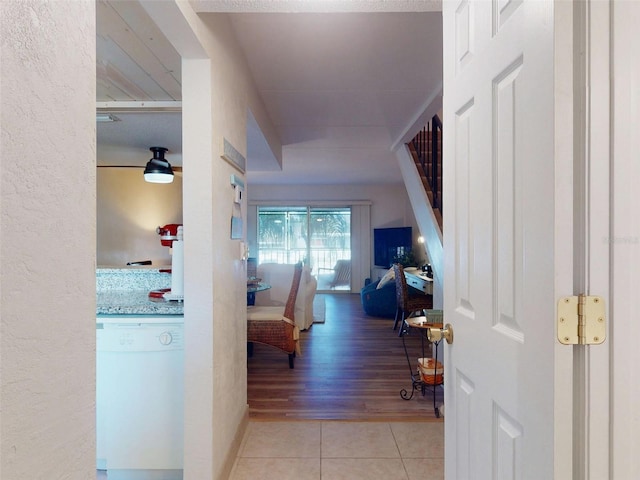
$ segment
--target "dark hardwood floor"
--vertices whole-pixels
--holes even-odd
[[[325,298],[325,323],[313,325],[309,330],[301,332],[302,355],[296,358],[294,370],[289,369],[287,354],[268,346],[255,343],[253,356],[248,359],[248,398],[250,417],[256,419],[313,419],[387,421],[442,421],[435,418],[432,393],[428,389],[424,398],[418,390],[410,401],[403,400],[399,393],[404,388],[411,392],[412,382],[401,339],[392,329],[393,319],[384,319],[365,316],[358,294],[318,294]],[[412,368],[416,368],[421,349],[419,335],[407,337]],[[442,387],[437,387],[437,404],[442,403]]]

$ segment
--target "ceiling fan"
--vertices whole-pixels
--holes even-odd
[[[172,167],[170,163],[165,158],[165,153],[169,150],[164,147],[155,146],[148,149],[153,152],[153,156],[146,164],[144,172],[144,180],[150,183],[169,183],[173,182],[174,172],[182,173],[182,167]],[[142,168],[142,166],[134,165],[116,165],[102,166],[98,165],[98,168]]]

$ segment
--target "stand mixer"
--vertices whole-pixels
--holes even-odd
[[[161,236],[161,245],[170,247],[172,256],[171,269],[171,289],[163,289],[151,291],[148,297],[155,298],[163,298],[169,301],[184,301],[184,253],[183,230],[183,225],[179,224],[168,224],[161,227],[157,227],[156,232]]]

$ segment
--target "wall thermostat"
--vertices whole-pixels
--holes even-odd
[[[234,203],[240,204],[242,203],[242,199],[244,187],[244,182],[237,176],[232,174],[230,178],[230,182],[234,189]]]

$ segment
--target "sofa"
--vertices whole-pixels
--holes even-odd
[[[295,264],[262,263],[257,266],[256,275],[262,282],[270,285],[271,289],[255,293],[255,306],[268,306],[285,305],[291,288]],[[313,303],[317,288],[317,280],[306,265],[303,269],[295,305],[295,322],[300,330],[307,330],[313,323]]]
[[[375,282],[366,284],[361,290],[361,302],[366,315],[386,318],[395,318],[397,307],[396,287],[394,271],[392,267],[381,279]],[[409,286],[409,292],[413,295],[421,294],[421,291]]]
[[[395,281],[387,282],[378,289],[378,286],[382,280],[378,280],[364,286],[361,290],[361,300],[362,306],[366,314],[370,316],[388,318],[395,318],[397,306]]]

